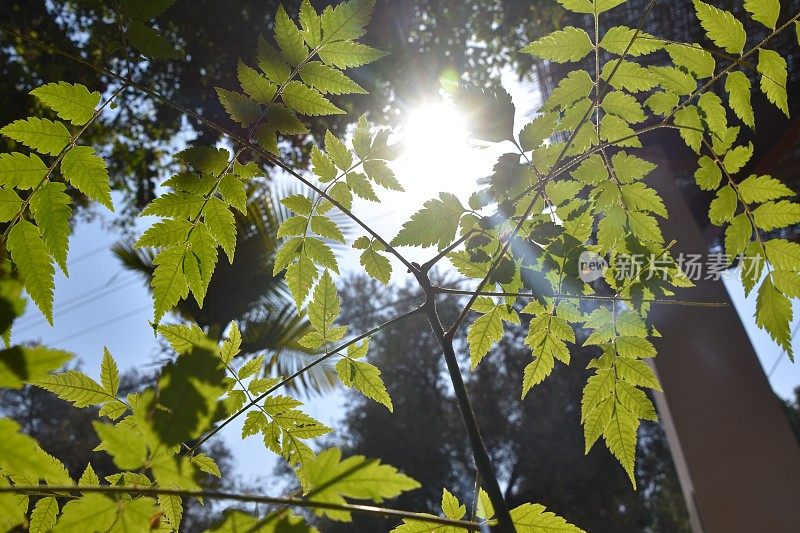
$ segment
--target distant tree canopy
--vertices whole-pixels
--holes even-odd
[[[132,48],[128,63],[120,37],[119,3],[100,0],[9,0],[0,5],[0,121],[2,125],[41,111],[41,104],[27,92],[43,83],[64,80],[104,92],[120,84],[109,76],[98,77],[96,71],[55,56],[53,51],[21,39],[8,30],[54,46],[95,65],[119,73],[220,124],[235,126],[217,100],[213,87],[235,88],[237,82],[231,70],[244,50],[256,50],[259,34],[270,35],[277,6],[282,3],[291,14],[297,11],[300,1],[210,0],[179,0],[155,19],[155,26],[178,51],[176,60],[146,60]],[[383,1],[377,2],[373,25],[386,30],[369,34],[367,43],[391,53],[386,59],[355,71],[354,78],[370,95],[357,95],[359,111],[368,110],[374,120],[391,122],[405,102],[417,100],[420,95],[436,94],[440,76],[462,76],[483,84],[495,83],[504,67],[513,67],[531,77],[532,56],[516,53],[520,47],[553,29],[564,13],[553,0],[538,2],[508,0],[489,4],[479,1]],[[179,111],[148,96],[131,92],[117,109],[85,135],[88,144],[103,146],[111,166],[112,188],[125,194],[121,220],[126,222],[155,195],[156,186],[165,173],[165,156],[178,133],[189,133],[182,139],[198,144],[212,144],[221,138],[218,132],[201,124],[187,121]],[[310,144],[307,136],[298,136],[281,147],[288,159],[304,165]],[[315,135],[327,128],[340,132],[353,116],[316,118],[309,126]],[[353,97],[336,97],[336,104],[346,110],[353,109]],[[6,140],[0,138],[0,151],[7,151]]]
[[[687,513],[663,432],[658,425],[650,423],[641,426],[636,473],[639,491],[632,490],[624,472],[603,449],[593,449],[585,458],[583,436],[579,427],[581,390],[587,376],[579,369],[585,366],[593,349],[584,349],[574,355],[573,367],[554,374],[527,399],[521,402],[515,377],[521,374],[528,357],[523,342],[525,325],[509,330],[490,358],[485,358],[476,371],[468,374],[468,387],[484,437],[507,487],[506,496],[511,506],[527,501],[539,501],[556,513],[575,508],[574,523],[592,533],[689,532]],[[349,395],[340,435],[347,453],[382,457],[420,481],[424,488],[399,497],[398,505],[409,508],[437,508],[443,486],[468,503],[473,500],[475,473],[467,442],[459,428],[461,421],[447,379],[436,339],[423,325],[424,317],[414,317],[377,334],[371,342],[370,361],[393,378],[385,383],[395,406],[393,413],[355,393]],[[342,317],[358,328],[368,328],[384,319],[386,314],[411,309],[424,296],[407,288],[386,291],[365,278],[355,276],[344,286]],[[372,519],[358,518],[354,524],[326,524],[326,531],[378,531],[386,528]],[[443,315],[458,313],[456,300],[441,307]]]

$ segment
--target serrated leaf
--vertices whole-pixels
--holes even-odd
[[[303,481],[303,490],[310,501],[343,504],[347,502],[346,498],[351,498],[381,502],[385,499],[395,497],[402,493],[420,487],[419,483],[388,465],[382,464],[377,460],[371,460],[361,456],[352,456],[346,459],[341,460],[341,451],[335,448],[331,448],[320,453],[316,459],[306,462],[301,468],[300,477]],[[334,511],[317,508],[314,513],[336,519],[349,521],[350,513],[346,511]]]
[[[655,190],[648,187],[641,181],[621,186],[621,193],[624,204],[628,209],[636,211],[652,212],[666,218],[668,214],[663,201]]]
[[[327,129],[324,138],[326,152],[336,166],[343,171],[349,171],[353,165],[353,158],[352,154],[345,144],[337,138]]]
[[[757,65],[757,69],[761,76],[760,88],[770,102],[772,103],[788,117],[789,115],[787,88],[787,81],[788,75],[786,59],[776,52],[771,50],[759,49],[759,60]]]
[[[693,106],[687,106],[675,112],[674,117],[674,124],[680,127],[680,134],[686,144],[696,152],[699,153],[702,145],[703,127],[697,107]]]
[[[48,182],[34,192],[30,199],[30,210],[37,225],[40,229],[43,240],[48,251],[66,275],[67,267],[66,263],[68,251],[69,238],[71,230],[70,225],[71,212],[70,206],[72,199],[64,192],[65,186],[61,183],[52,183]]]
[[[653,78],[655,84],[669,91],[678,95],[689,95],[693,94],[697,87],[697,81],[692,75],[677,68],[668,66],[649,66],[648,71]]]
[[[74,125],[84,125],[90,121],[100,100],[101,96],[99,92],[90,92],[83,84],[70,84],[63,81],[56,83],[51,83],[38,87],[30,92],[45,105],[56,112],[59,118],[69,121]]]
[[[339,70],[318,61],[312,61],[304,65],[300,70],[299,75],[303,82],[323,93],[328,93],[336,95],[347,94],[367,94],[367,92],[359,85]]]
[[[725,155],[723,162],[723,166],[728,173],[732,175],[740,171],[749,161],[752,158],[754,147],[751,142],[748,146],[740,146],[728,151]]]
[[[624,89],[633,93],[649,90],[653,88],[657,85],[657,81],[651,71],[636,63],[622,60],[621,62],[615,61],[610,61],[605,64],[601,73],[601,78],[607,82],[616,89]]]
[[[609,172],[602,157],[598,154],[593,154],[582,162],[572,174],[576,179],[588,184],[595,184],[607,181],[610,177]]]
[[[727,184],[718,191],[715,199],[711,202],[709,212],[709,220],[716,225],[720,225],[731,220],[735,213],[737,206],[737,196],[735,190]]]
[[[246,128],[257,119],[260,113],[260,107],[258,103],[246,96],[236,92],[217,87],[216,90],[219,100],[232,120],[240,124]]]
[[[728,52],[734,54],[741,54],[744,49],[747,37],[743,24],[729,12],[715,7],[699,0],[693,0],[696,13],[700,21],[701,25],[710,39],[719,47],[724,49]]]
[[[259,36],[258,41],[257,56],[258,66],[271,82],[280,85],[286,82],[289,78],[291,73],[291,69],[284,59],[279,54],[262,36]]]
[[[772,239],[765,242],[764,246],[767,258],[772,266],[778,269],[792,271],[800,271],[800,244],[788,241],[784,239]]]
[[[640,103],[632,96],[621,91],[612,91],[607,93],[602,102],[601,107],[608,113],[615,115],[632,124],[636,124],[644,121],[646,117]]]
[[[741,119],[743,123],[751,128],[755,127],[754,114],[751,102],[751,83],[747,76],[741,71],[733,71],[726,76],[725,88],[729,95],[729,105],[736,115]]]
[[[581,99],[588,97],[595,84],[594,81],[587,71],[583,70],[572,71],[564,78],[558,84],[542,107],[542,111],[551,111],[559,108],[563,109],[567,109],[575,102]]]
[[[627,56],[634,57],[650,54],[663,48],[663,42],[652,35],[641,31],[637,35],[636,30],[625,26],[615,26],[607,30],[600,42],[600,47],[614,54],[622,56],[627,51]]]
[[[634,236],[645,242],[663,243],[663,236],[659,227],[657,220],[653,217],[642,212],[630,212],[628,215],[628,221],[630,229]]]
[[[26,155],[14,152],[15,153],[8,153],[0,154],[0,185],[21,190],[32,189],[44,178],[47,172],[47,168],[39,157],[35,154]]]
[[[542,532],[567,533],[585,533],[581,529],[569,523],[561,517],[547,511],[543,505],[526,503],[511,510],[511,515],[512,521],[517,531],[521,533],[524,532],[537,533]],[[603,5],[614,6],[619,5],[623,0],[596,0],[599,6]]]
[[[769,275],[760,286],[756,302],[755,320],[757,325],[768,332],[770,336],[789,356],[793,361],[793,354],[790,329],[793,314],[791,301],[774,286],[772,279]]]
[[[365,396],[383,405],[391,412],[393,412],[393,406],[389,395],[382,379],[380,370],[372,364],[362,361],[356,361],[346,357],[337,362],[335,367],[339,378],[345,386],[356,389]]]
[[[328,100],[317,90],[307,86],[298,81],[290,81],[285,86],[282,95],[284,103],[290,108],[304,115],[311,116],[316,116],[340,114],[346,113]]]
[[[254,69],[245,64],[241,59],[237,67],[237,76],[243,91],[253,100],[260,104],[269,104],[274,100],[278,87],[268,79],[260,74]]]
[[[313,261],[307,254],[303,253],[300,256],[298,261],[291,264],[287,267],[285,277],[290,290],[298,307],[301,307],[308,295],[318,275],[318,271]]]
[[[671,91],[661,91],[653,93],[645,102],[645,105],[651,109],[655,114],[665,116],[669,114],[679,103],[679,96]]]
[[[607,115],[602,118],[600,125],[600,140],[612,143],[616,146],[625,147],[642,147],[641,143],[639,139],[635,134],[634,130],[622,119],[615,115]]]
[[[203,211],[203,218],[209,233],[213,238],[224,250],[232,265],[236,246],[236,226],[234,216],[223,201],[215,197],[210,197]]]
[[[475,369],[494,344],[498,342],[502,337],[504,332],[502,319],[503,313],[499,306],[495,306],[490,310],[483,314],[472,323],[468,329],[467,338],[470,354],[470,364],[472,369]]]
[[[569,26],[561,30],[553,32],[522,48],[521,52],[531,54],[539,58],[559,63],[572,62],[578,61],[587,55],[590,51],[594,50],[594,46],[585,30]]]
[[[155,268],[151,283],[154,301],[154,315],[156,322],[167,312],[173,308],[180,300],[188,295],[189,287],[183,267],[183,261],[187,251],[186,246],[178,246],[160,251],[153,260]]]
[[[313,232],[324,238],[343,243],[345,242],[344,235],[335,222],[326,216],[316,215],[310,218],[310,227]]]
[[[137,21],[131,21],[128,26],[126,35],[130,43],[136,48],[145,56],[157,59],[178,59],[183,56],[161,35],[152,28]]]
[[[55,271],[47,248],[40,235],[36,226],[24,219],[17,222],[10,231],[6,243],[7,247],[25,285],[26,290],[52,326],[52,315],[54,280]]]
[[[311,4],[309,0],[303,0],[300,7],[299,19],[302,30],[302,34],[307,44],[312,48],[316,48],[321,44],[322,36],[322,32],[321,19]]]
[[[611,161],[616,177],[623,183],[629,183],[640,180],[644,178],[657,168],[656,165],[648,161],[621,151],[612,156]]]
[[[183,513],[183,504],[180,496],[169,494],[160,494],[158,497],[158,503],[160,508],[164,513],[173,531],[179,531]]]
[[[26,382],[38,381],[48,376],[50,372],[59,369],[72,358],[72,354],[63,351],[50,349],[40,346],[16,346],[0,351],[0,387],[15,389],[21,389]]]
[[[641,359],[634,359],[627,356],[615,358],[615,368],[618,378],[623,380],[634,386],[642,387],[646,387],[654,390],[661,391],[661,386],[651,366]],[[630,348],[630,344],[633,340],[627,340],[627,344],[623,343],[626,351],[633,350],[645,350],[637,353],[654,353],[654,348],[650,349],[643,346],[637,346],[634,348]],[[644,339],[640,339],[636,342],[644,341]]]
[[[275,19],[275,38],[284,56],[291,65],[300,65],[306,58],[309,53],[299,29],[289,17],[282,5],[279,4]]]
[[[115,465],[124,470],[136,470],[144,464],[147,454],[147,447],[145,443],[135,431],[121,424],[116,426],[97,422],[93,422],[92,424],[100,440],[104,450],[111,455],[114,461]]]
[[[344,41],[326,44],[318,53],[320,58],[327,64],[341,69],[359,67],[373,62],[387,55],[385,52],[360,43],[349,41]]]
[[[100,157],[96,155],[93,148],[85,146],[75,146],[67,152],[61,162],[61,169],[64,176],[70,183],[88,197],[100,203],[112,211],[114,210],[111,195],[108,172],[105,161]]]
[[[733,218],[730,225],[726,230],[725,237],[725,251],[730,257],[735,257],[742,253],[750,242],[752,235],[752,228],[746,213],[741,213]]]
[[[29,533],[45,533],[51,530],[56,523],[59,507],[56,498],[52,497],[44,497],[37,501],[31,514],[30,518]]]
[[[2,418],[0,422],[0,466],[3,470],[4,474],[37,480],[43,479],[49,482],[62,483],[71,485],[73,482],[61,463],[42,450],[36,441],[31,437],[22,433],[18,423],[8,418]]]
[[[456,196],[449,193],[440,193],[440,199],[433,199],[425,202],[424,208],[413,215],[409,221],[404,224],[403,228],[393,240],[391,244],[395,246],[415,246],[428,247],[436,245],[441,250],[454,241],[461,217],[465,210]]]
[[[191,462],[197,466],[202,471],[218,478],[223,477],[220,470],[215,460],[206,454],[200,453],[191,457]]]
[[[387,286],[391,278],[392,268],[389,259],[382,255],[370,245],[360,256],[360,262],[369,276],[381,282]]]
[[[542,145],[543,141],[549,138],[555,133],[558,117],[557,113],[543,113],[535,118],[523,128],[519,134],[519,141],[524,151],[530,151]]]
[[[404,191],[403,187],[397,179],[394,173],[385,161],[381,160],[370,160],[363,163],[363,167],[369,179],[373,180],[377,184],[382,187],[390,190],[399,191]]]
[[[779,271],[774,271],[772,274],[772,278],[775,285],[778,290],[790,298],[796,298],[800,297],[800,274],[795,272]]]
[[[761,176],[751,175],[736,186],[743,201],[747,203],[759,203],[777,199],[788,196],[794,196],[794,192],[778,180],[770,176],[766,175]]]
[[[619,461],[627,473],[632,484],[636,486],[634,471],[636,444],[636,438],[639,422],[636,416],[619,403],[617,403],[611,418],[603,432],[604,439],[609,450]]]
[[[53,393],[63,400],[70,402],[76,407],[80,408],[103,403],[117,398],[92,379],[81,372],[74,370],[70,370],[63,373],[48,376],[34,383],[37,386]]]
[[[744,0],[744,7],[752,16],[753,20],[760,22],[768,28],[774,30],[780,14],[780,0]]]
[[[117,365],[113,357],[107,348],[104,348],[104,352],[101,364],[101,383],[103,388],[112,396],[116,396],[119,388],[120,379]]]
[[[58,155],[72,140],[69,132],[62,122],[32,117],[27,119],[20,119],[0,129],[0,133],[33,149],[40,153],[48,155]]]
[[[786,200],[779,201],[770,201],[763,204],[753,210],[753,214],[754,222],[757,227],[766,231],[781,228],[800,223],[800,205]]]
[[[698,159],[699,167],[695,174],[695,178],[698,185],[702,190],[715,190],[718,188],[722,178],[722,171],[715,161],[711,158],[707,156],[703,156]]]
[[[721,133],[727,131],[727,116],[726,111],[719,96],[713,93],[709,92],[701,95],[698,101],[698,107],[703,113],[710,135],[715,138],[719,137]]]
[[[675,65],[686,69],[698,79],[703,79],[713,76],[716,67],[716,63],[712,54],[697,44],[690,44],[676,43],[667,45],[666,49],[672,61]]]

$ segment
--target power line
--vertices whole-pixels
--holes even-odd
[[[56,340],[52,341],[48,341],[48,344],[53,346],[72,340],[101,328],[106,327],[119,321],[142,312],[151,308],[151,305],[148,305],[138,308],[98,323]]]
[[[769,380],[773,375],[777,369],[786,353],[786,349],[782,349],[780,353],[773,364],[767,376]],[[792,331],[790,339],[790,344],[793,340],[800,329],[800,320],[794,327]]]

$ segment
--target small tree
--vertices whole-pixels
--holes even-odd
[[[117,82],[106,96],[61,80],[33,89],[32,94],[61,119],[32,117],[4,126],[0,133],[33,151],[3,154],[0,162],[3,262],[3,332],[9,348],[3,352],[0,385],[13,388],[31,382],[80,407],[101,406],[93,429],[120,472],[101,481],[89,466],[77,482],[11,420],[0,419],[0,513],[7,528],[27,523],[35,530],[136,530],[180,528],[183,497],[273,504],[277,510],[258,516],[238,511],[227,512],[219,529],[314,530],[289,508],[306,507],[333,520],[348,521],[354,511],[403,519],[396,532],[478,529],[488,524],[499,531],[580,530],[536,503],[507,506],[470,403],[452,341],[475,312],[479,315],[466,330],[473,368],[503,335],[504,323],[521,321],[515,303],[531,318],[525,342],[534,356],[522,375],[522,397],[550,375],[557,361],[569,365],[575,324],[592,331],[582,345],[597,347],[581,402],[587,451],[601,437],[632,480],[639,423],[657,416],[644,390],[660,388],[647,359],[656,356],[648,314],[654,305],[673,302],[673,289],[692,285],[670,253],[658,219],[669,215],[657,192],[645,183],[655,165],[633,154],[654,130],[675,130],[698,155],[697,184],[717,193],[708,211],[711,221],[726,228],[725,251],[748,262],[742,278],[748,293],[759,283],[756,320],[790,354],[791,297],[799,296],[800,245],[765,233],[800,222],[800,205],[787,199],[794,193],[771,176],[738,176],[753,154],[753,146],[737,144],[743,126],[753,128],[750,70],[769,100],[788,115],[786,60],[768,46],[776,35],[797,25],[799,13],[781,23],[778,0],[747,0],[743,8],[768,31],[764,39],[750,46],[743,23],[730,12],[693,0],[697,19],[716,48],[668,41],[641,31],[655,0],[650,1],[637,28],[615,27],[600,33],[602,15],[626,0],[558,0],[567,9],[593,19],[594,35],[570,26],[528,44],[522,51],[556,63],[594,58],[593,72],[576,68],[560,82],[535,119],[515,135],[513,104],[506,92],[456,86],[453,99],[472,115],[475,138],[491,142],[511,141],[518,151],[500,158],[488,187],[473,194],[466,207],[450,192],[425,203],[392,240],[381,236],[354,212],[353,197],[378,202],[380,189],[403,190],[388,165],[399,151],[388,142],[390,133],[359,118],[349,144],[326,132],[322,148],[312,148],[313,177],[297,172],[277,155],[280,136],[307,133],[301,117],[346,114],[329,96],[363,91],[343,70],[379,60],[385,53],[358,42],[370,17],[374,0],[351,0],[318,12],[305,0],[296,25],[282,7],[275,16],[275,47],[262,38],[255,53],[258,70],[248,57],[236,67],[243,93],[217,88],[221,104],[243,131],[226,128],[172,102],[129,74],[133,52],[154,60],[176,55],[153,21],[171,0],[123,1],[116,14],[127,71],[113,72],[26,35],[5,31]],[[106,161],[80,138],[104,112],[141,92],[226,135],[228,147],[196,146],[174,154],[183,169],[163,184],[170,190],[149,204],[142,214],[161,218],[136,243],[159,249],[153,261],[154,327],[180,355],[163,368],[154,387],[121,398],[116,363],[107,351],[103,359],[100,384],[76,370],[53,374],[71,355],[54,349],[10,345],[11,324],[23,307],[23,288],[51,322],[55,265],[65,272],[71,209],[67,186],[112,209]],[[337,448],[315,453],[307,442],[331,430],[300,410],[301,402],[277,391],[320,363],[333,360],[342,382],[392,410],[380,370],[363,360],[373,333],[416,314],[424,317],[441,347],[480,481],[475,520],[447,489],[441,502],[444,517],[354,504],[349,499],[382,502],[420,485],[394,468],[360,456],[343,458]],[[264,377],[262,355],[237,362],[243,335],[235,322],[222,342],[211,341],[197,325],[160,323],[165,314],[190,295],[202,307],[221,249],[232,264],[237,240],[234,210],[245,212],[247,182],[266,173],[266,164],[283,169],[317,196],[289,195],[280,201],[295,214],[280,226],[274,272],[283,272],[297,307],[306,309],[312,329],[301,341],[308,349],[324,351],[318,359],[285,378]],[[340,272],[330,243],[346,241],[330,213],[337,208],[364,233],[352,242],[367,273],[386,284],[391,274],[390,255],[407,269],[425,295],[420,305],[367,331],[354,333],[338,321],[339,303],[334,277]],[[201,490],[196,481],[197,471],[220,475],[217,465],[199,448],[240,415],[245,417],[243,436],[258,435],[295,469],[304,496],[291,498]],[[430,281],[430,270],[447,256],[474,285],[467,290],[442,287]],[[441,321],[436,296],[461,293],[469,299],[451,323]],[[410,262],[400,250],[407,245],[438,250],[424,265]],[[602,278],[593,284],[579,271],[582,255],[586,264],[608,263]],[[644,66],[638,59],[655,53],[669,59],[667,66]],[[586,316],[577,303],[585,299],[603,304]],[[725,101],[711,89],[724,82]]]

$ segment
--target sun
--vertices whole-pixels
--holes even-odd
[[[469,125],[455,105],[444,99],[423,102],[407,112],[402,123],[401,135],[404,148],[402,166],[402,172],[416,185],[441,191],[458,192],[474,189],[475,181],[485,170],[485,153],[469,142]]]

